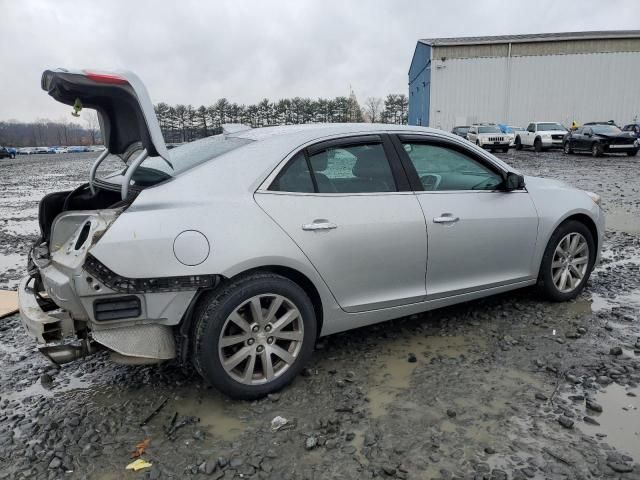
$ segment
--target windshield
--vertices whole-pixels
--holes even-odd
[[[455,127],[454,130],[461,133],[467,133],[469,131],[470,127],[469,127],[463,126],[465,127]]]
[[[537,130],[540,131],[564,131],[565,129],[563,126],[557,123],[541,123],[537,124]]]
[[[618,127],[611,125],[593,125],[591,128],[594,133],[597,134],[612,135],[616,135],[621,133],[621,131]]]
[[[481,133],[502,133],[498,127],[492,126],[480,126],[482,127],[478,127],[478,132]]]

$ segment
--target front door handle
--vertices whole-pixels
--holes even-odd
[[[326,230],[337,229],[337,224],[333,223],[326,220],[315,220],[311,223],[302,225],[302,229],[306,231]]]
[[[459,217],[453,215],[449,213],[443,213],[441,216],[433,218],[433,222],[436,223],[454,223],[458,221],[459,221]]]

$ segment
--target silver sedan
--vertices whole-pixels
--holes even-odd
[[[257,398],[288,384],[311,357],[317,337],[536,284],[547,298],[557,301],[573,299],[582,291],[598,258],[605,226],[598,196],[552,180],[524,176],[484,150],[456,136],[428,128],[369,124],[329,124],[252,129],[239,125],[226,126],[224,133],[167,151],[148,94],[134,74],[56,70],[43,73],[42,87],[59,102],[96,109],[100,115],[106,149],[93,165],[87,183],[70,192],[47,194],[40,206],[41,237],[31,252],[29,274],[20,285],[20,306],[24,327],[44,346],[41,351],[60,364],[102,349],[110,350],[115,361],[133,363],[173,360],[193,364],[206,380],[234,398]],[[128,166],[105,176],[95,174],[108,154],[121,156]]]

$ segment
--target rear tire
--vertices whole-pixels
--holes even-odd
[[[543,148],[541,139],[539,137],[534,140],[534,148],[535,152],[542,152]]]
[[[591,149],[591,152],[593,157],[601,157],[603,154],[603,148],[601,144],[597,142],[593,142]]]
[[[592,234],[585,224],[575,220],[570,220],[560,225],[552,235],[545,250],[541,264],[539,276],[539,286],[544,296],[553,301],[566,301],[577,297],[584,288],[588,280],[594,265],[596,256],[596,245]],[[576,241],[576,246],[572,254],[571,249],[572,241]],[[564,250],[568,254],[565,258],[558,249]],[[577,251],[583,243],[586,244],[586,255],[584,245],[581,250]],[[581,270],[584,264],[584,271]],[[563,286],[563,276],[565,280]]]
[[[194,313],[194,347],[192,359],[195,367],[202,377],[231,398],[251,400],[259,398],[281,389],[292,381],[311,357],[316,339],[316,319],[313,305],[305,291],[294,282],[282,276],[266,272],[259,272],[238,277],[202,297]]]

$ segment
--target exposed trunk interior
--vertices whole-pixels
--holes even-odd
[[[74,210],[93,210],[110,208],[122,203],[119,192],[96,188],[94,195],[87,184],[82,185],[74,190],[68,191],[55,192],[44,196],[40,202],[38,217],[41,234],[41,242],[49,242],[51,233],[52,224],[57,215],[63,212]]]

